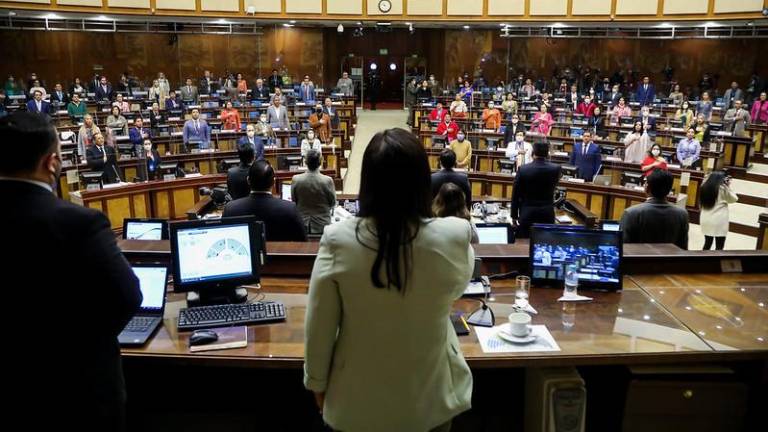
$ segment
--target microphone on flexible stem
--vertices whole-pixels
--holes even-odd
[[[486,327],[493,327],[495,323],[495,317],[492,310],[487,303],[490,293],[490,283],[487,276],[480,276],[485,289],[485,294],[483,299],[478,299],[481,303],[481,307],[472,312],[467,319],[467,323],[475,326]]]

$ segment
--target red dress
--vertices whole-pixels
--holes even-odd
[[[225,109],[222,111],[221,118],[223,124],[222,127],[225,130],[239,130],[241,126],[239,113],[237,109],[233,108],[231,109]]]
[[[443,135],[447,133],[448,142],[455,140],[459,129],[458,125],[452,120],[448,125],[443,121],[437,126],[436,135]]]
[[[430,112],[429,116],[429,120],[431,121],[444,122],[444,118],[445,116],[448,112],[449,111],[444,108],[438,112],[437,107]]]

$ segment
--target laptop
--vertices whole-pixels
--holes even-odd
[[[163,319],[168,271],[168,267],[156,264],[133,264],[132,268],[139,281],[143,299],[140,309],[124,328],[117,338],[121,346],[143,345],[161,324]]]
[[[478,234],[479,244],[511,244],[515,242],[515,235],[512,226],[508,223],[478,223],[475,225]]]

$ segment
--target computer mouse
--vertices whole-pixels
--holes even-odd
[[[190,345],[202,345],[214,342],[218,340],[218,335],[215,331],[211,330],[195,330],[190,337]]]

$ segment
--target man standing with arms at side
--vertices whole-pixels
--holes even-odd
[[[206,121],[200,118],[199,109],[196,108],[192,110],[192,118],[186,121],[183,130],[183,141],[185,149],[189,148],[188,144],[191,141],[199,141],[199,149],[208,149],[210,144],[210,129]]]
[[[549,150],[549,144],[545,142],[538,142],[533,144],[533,162],[521,166],[517,172],[515,179],[511,207],[511,217],[518,224],[517,237],[528,238],[530,226],[535,223],[553,224],[555,220],[554,203],[554,192],[561,175],[560,165],[547,161]]]
[[[582,143],[578,143],[574,144],[570,159],[570,164],[578,167],[578,178],[584,179],[587,182],[591,182],[593,178],[599,171],[602,161],[600,146],[592,142],[592,135],[590,131],[584,131],[582,138]]]
[[[7,231],[5,240],[14,246],[14,252],[3,259],[0,268],[3,274],[24,277],[27,283],[24,289],[9,289],[4,292],[6,305],[34,304],[36,318],[31,316],[27,308],[7,307],[5,319],[9,322],[23,323],[23,333],[12,342],[21,355],[7,357],[4,389],[14,396],[6,402],[10,421],[37,430],[123,431],[125,427],[125,388],[117,336],[143,301],[138,281],[117,245],[108,220],[102,212],[68,203],[56,197],[51,186],[58,183],[61,169],[60,149],[56,129],[43,117],[19,111],[0,120],[0,146],[5,157],[0,160],[0,194],[14,204],[13,211],[1,212],[0,222]],[[50,361],[53,352],[56,358]]]
[[[624,211],[620,224],[623,234],[624,243],[673,243],[684,250],[688,250],[688,214],[686,210],[678,207],[667,201],[666,198],[673,186],[673,176],[667,171],[656,169],[647,178],[645,189],[648,198],[646,202],[632,206]]]
[[[306,155],[305,160],[308,170],[304,173],[293,176],[291,183],[291,199],[296,205],[304,224],[308,229],[308,234],[322,234],[325,227],[331,223],[331,211],[336,207],[336,196],[334,183],[332,178],[319,172],[322,162],[322,154],[316,150],[310,150]]]
[[[36,89],[33,96],[33,99],[27,102],[27,111],[40,115],[47,117],[51,113],[51,108],[49,102],[42,100],[42,92]]]
[[[289,121],[287,113],[287,109],[281,105],[281,101],[279,96],[275,95],[273,99],[273,104],[268,107],[267,111],[268,123],[274,128],[285,130],[289,130]]]

